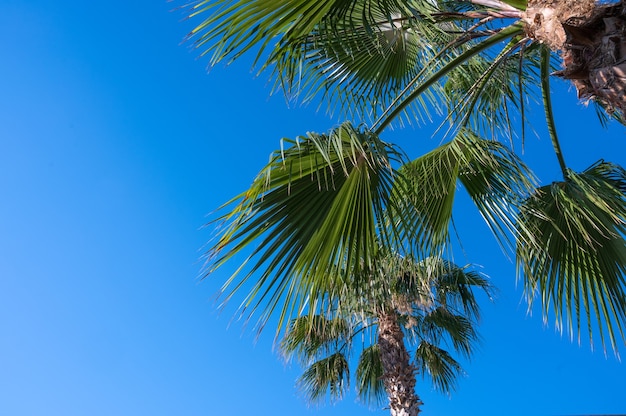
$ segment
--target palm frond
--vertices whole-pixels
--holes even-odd
[[[475,55],[450,72],[445,82],[444,90],[450,109],[450,116],[456,125],[468,125],[472,130],[488,133],[493,137],[503,136],[511,140],[513,135],[519,130],[523,138],[525,119],[525,111],[524,102],[539,89],[538,69],[539,65],[538,54],[539,45],[521,35],[512,38],[506,46],[495,57],[488,54]],[[520,114],[519,128],[513,127],[512,120],[514,114]]]
[[[379,240],[386,232],[382,224],[386,207],[393,204],[391,191],[394,178],[393,159],[402,157],[396,150],[366,131],[358,130],[347,122],[325,135],[310,133],[305,137],[291,142],[291,147],[275,153],[268,165],[254,181],[250,189],[221,209],[228,211],[216,221],[223,224],[216,243],[209,249],[207,275],[247,249],[252,242],[258,244],[240,268],[236,270],[223,286],[224,300],[229,301],[235,293],[245,291],[242,309],[250,308],[250,315],[261,310],[259,325],[261,329],[274,310],[279,307],[279,327],[301,311],[308,302],[315,304],[323,297],[341,288],[343,276],[359,276],[362,268],[371,269],[379,244]]]
[[[449,393],[453,391],[455,387],[456,380],[462,373],[462,369],[459,363],[446,351],[434,345],[424,341],[420,343],[415,354],[415,361],[418,368],[424,377],[427,373],[432,380],[434,387],[444,392]]]
[[[398,116],[402,113],[425,93],[438,83],[443,82],[448,74],[464,63],[483,53],[493,46],[521,35],[523,34],[523,25],[516,23],[509,26],[489,32],[488,36],[476,43],[472,44],[456,53],[451,53],[449,59],[443,59],[442,62],[432,66],[432,70],[425,73],[420,72],[408,83],[406,88],[400,93],[375,122],[372,127],[377,134],[383,130]]]
[[[304,365],[308,365],[314,360],[323,355],[327,355],[335,352],[339,350],[349,342],[350,332],[350,326],[345,320],[338,317],[330,319],[320,315],[316,315],[306,314],[291,321],[280,344],[280,348],[287,358],[295,356],[299,358]]]
[[[189,9],[189,18],[206,17],[188,36],[203,55],[210,55],[211,66],[223,60],[236,59],[246,52],[256,51],[254,64],[262,70],[271,69],[276,88],[281,89],[290,97],[306,101],[319,96],[329,103],[329,107],[362,119],[367,111],[377,112],[390,106],[392,102],[413,79],[419,79],[423,89],[404,101],[410,101],[417,120],[429,117],[428,112],[441,107],[440,99],[443,95],[436,84],[450,71],[466,60],[481,53],[499,40],[510,38],[513,33],[506,29],[497,34],[504,25],[494,28],[487,25],[491,15],[477,2],[465,2],[462,7],[453,2],[434,2],[426,0],[326,0],[314,2],[307,0],[285,1],[221,0],[215,1],[203,0],[192,3]],[[501,2],[500,18],[522,16]],[[408,109],[403,103],[392,118]],[[521,33],[519,27],[512,32]]]
[[[481,139],[470,131],[463,130],[451,141],[403,166],[400,171],[410,183],[411,190],[402,214],[410,218],[414,223],[414,232],[410,237],[417,245],[417,252],[424,253],[434,252],[449,240],[449,227],[457,185],[459,181],[467,191],[490,228],[505,246],[511,234],[515,232],[515,217],[517,207],[533,187],[532,173],[516,155],[499,142]]]
[[[420,331],[426,336],[430,343],[437,345],[443,345],[447,339],[450,341],[455,351],[456,351],[467,357],[471,355],[474,343],[478,340],[478,335],[472,322],[464,316],[454,314],[445,307],[438,307],[427,314],[421,323]]]
[[[191,31],[188,37],[195,40],[195,46],[200,49],[202,54],[211,54],[211,65],[228,58],[235,59],[253,47],[259,48],[259,57],[266,48],[275,46],[269,42],[284,39],[301,39],[309,35],[315,26],[324,19],[335,6],[336,0],[325,0],[319,1],[314,4],[306,0],[273,0],[269,1],[241,0],[236,1],[224,0],[201,0],[193,3],[189,10],[189,17],[193,18],[201,16],[206,18]]]
[[[551,311],[555,314],[557,325],[562,328],[564,320],[567,331],[572,335],[577,334],[580,341],[582,317],[586,318],[588,334],[593,347],[594,335],[599,335],[601,344],[604,348],[608,342],[616,353],[619,339],[624,340],[624,326],[626,322],[626,196],[626,171],[621,167],[605,162],[598,162],[580,174],[569,171],[566,180],[539,188],[523,205],[519,218],[519,226],[523,231],[532,233],[536,241],[532,244],[518,243],[517,248],[517,263],[520,272],[523,276],[527,295],[531,301],[536,293],[540,294],[543,314],[546,320]]]
[[[315,362],[307,368],[298,381],[298,385],[307,396],[308,400],[313,403],[320,402],[329,394],[331,401],[333,401],[341,399],[349,386],[350,373],[347,359],[342,353],[336,353],[328,357]]]
[[[541,80],[543,104],[548,130],[557,159],[564,176],[567,177],[568,171],[563,156],[557,134],[554,118],[554,113],[551,98],[550,81],[549,83],[550,73],[550,61],[551,53],[547,46],[543,46],[541,57]]]
[[[478,301],[475,296],[474,290],[481,290],[491,299],[493,296],[495,289],[488,279],[480,273],[473,270],[469,270],[468,266],[460,267],[449,262],[445,262],[439,261],[442,263],[437,269],[441,272],[435,273],[436,279],[433,284],[436,293],[435,298],[438,304],[444,305],[447,309],[461,313],[473,320],[479,319],[479,308]]]
[[[533,173],[517,155],[501,143],[491,140],[482,139],[470,131],[464,130],[458,133],[459,142],[466,159],[461,159],[464,163],[460,172],[459,179],[475,204],[479,212],[491,230],[503,247],[507,247],[509,243],[508,235],[515,232],[515,218],[517,210],[523,198],[527,196],[535,186],[535,178]]]
[[[440,48],[436,46],[448,43],[454,36],[446,35],[428,15],[435,10],[432,2],[411,0],[402,2],[376,1],[353,2],[344,12],[330,15],[300,44],[283,44],[274,50],[268,61],[275,63],[277,85],[290,96],[301,95],[303,102],[320,95],[331,105],[331,111],[338,108],[342,113],[349,113],[353,116],[361,116],[365,109],[375,112],[379,109],[384,109],[391,101],[422,68],[424,62],[432,62],[433,56]],[[430,107],[440,107],[434,94],[425,94],[426,98],[419,109],[427,118]]]
[[[379,346],[375,344],[364,349],[360,355],[356,371],[357,393],[360,399],[364,402],[370,405],[377,405],[383,402],[386,397],[386,393],[382,379],[383,373],[383,367],[380,355]]]

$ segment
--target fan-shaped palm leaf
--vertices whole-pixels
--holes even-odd
[[[325,135],[310,134],[305,138],[292,143],[291,147],[275,154],[268,165],[255,180],[250,189],[226,206],[230,210],[219,219],[226,224],[210,251],[208,274],[245,249],[252,242],[258,243],[249,258],[224,285],[227,300],[248,282],[253,274],[257,273],[242,307],[251,307],[253,313],[262,305],[261,327],[280,304],[280,326],[309,301],[314,303],[321,297],[340,289],[342,276],[359,276],[362,268],[370,268],[386,229],[381,226],[385,208],[394,204],[391,190],[395,175],[390,164],[401,154],[368,132],[357,130],[349,124],[344,124]]]
[[[427,374],[431,377],[436,388],[442,391],[449,392],[453,390],[455,385],[455,381],[462,372],[460,364],[446,351],[423,340],[418,347],[415,354],[416,365],[420,369],[423,376]]]
[[[522,33],[521,26],[513,31],[503,30],[502,35],[490,36],[506,25],[492,26],[489,22],[494,18],[521,17],[520,10],[492,0],[490,6],[500,10],[495,14],[483,8],[483,1],[459,2],[435,2],[431,0],[324,0],[313,3],[309,0],[285,1],[220,0],[211,2],[204,0],[192,5],[189,17],[209,16],[189,34],[203,54],[211,54],[211,64],[230,57],[234,59],[254,47],[257,51],[256,63],[261,63],[261,69],[272,67],[279,86],[290,96],[301,95],[306,100],[322,91],[331,103],[337,99],[342,112],[356,109],[357,114],[384,109],[409,84],[420,83],[424,88],[404,102],[419,103],[414,109],[421,113],[430,111],[445,94],[431,90],[451,70],[487,49],[495,43]],[[486,70],[487,78],[496,78]],[[401,105],[400,113],[407,109]]]
[[[450,117],[461,125],[467,124],[475,131],[490,132],[491,136],[508,135],[515,131],[524,139],[525,123],[525,100],[539,90],[539,52],[543,47],[522,35],[516,35],[495,57],[484,54],[476,55],[451,70],[445,81],[444,90],[450,113]],[[519,116],[519,130],[514,127],[512,121],[515,116]]]
[[[331,400],[338,400],[342,398],[349,385],[349,379],[350,373],[347,359],[342,353],[336,353],[328,357],[315,362],[307,368],[298,381],[301,388],[305,393],[310,402],[318,402],[324,399],[329,392]]]
[[[471,132],[464,130],[448,143],[403,166],[401,172],[411,182],[412,191],[408,200],[409,206],[402,214],[411,217],[415,225],[414,236],[418,236],[418,252],[427,252],[446,243],[449,237],[449,227],[458,181],[462,184],[467,191],[485,220],[495,234],[504,242],[515,228],[514,221],[517,207],[521,201],[530,191],[533,185],[532,173],[515,154],[498,142],[481,139]]]
[[[603,162],[599,162],[581,173],[569,172],[566,180],[539,188],[533,196],[527,200],[522,208],[519,219],[520,226],[532,232],[536,239],[534,244],[517,243],[518,266],[525,279],[525,288],[531,301],[536,292],[540,292],[543,311],[546,318],[552,309],[559,325],[564,321],[570,334],[581,334],[581,314],[586,317],[589,335],[593,343],[593,334],[600,334],[601,345],[605,345],[605,331],[615,351],[618,336],[624,340],[624,324],[626,320],[626,192],[626,171],[618,166]]]
[[[439,345],[443,343],[444,338],[450,341],[455,351],[460,353],[467,357],[471,356],[473,344],[478,340],[478,336],[473,324],[470,320],[463,316],[454,314],[444,306],[440,306],[433,310],[423,317],[417,330],[421,332],[421,336]]]
[[[434,286],[436,293],[433,295],[437,302],[449,310],[461,313],[471,319],[479,319],[479,307],[473,290],[479,290],[484,292],[491,299],[494,288],[486,277],[475,271],[468,269],[468,266],[461,267],[441,259],[435,258],[433,259],[428,259],[430,263],[434,263],[434,267],[437,271],[434,275],[436,279]]]
[[[313,315],[307,314],[292,320],[280,344],[281,350],[288,358],[295,356],[301,359],[305,366],[309,364],[320,356],[326,355],[333,351],[337,350],[344,344],[349,342],[350,332],[350,328],[347,322],[339,317],[335,317],[330,319],[320,315]]]
[[[385,399],[386,395],[383,380],[382,382],[383,368],[380,356],[379,346],[375,344],[363,350],[360,355],[356,371],[357,393],[362,401],[371,405],[375,405],[379,404]]]

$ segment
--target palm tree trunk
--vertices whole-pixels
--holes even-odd
[[[391,416],[416,416],[421,412],[419,407],[422,403],[415,392],[416,372],[415,368],[410,362],[410,357],[405,346],[403,338],[404,336],[395,313],[381,313],[379,317],[379,326],[378,341],[383,369],[383,381],[389,400]]]
[[[626,2],[623,0],[618,3],[600,3],[593,0],[529,0],[525,19],[530,36],[548,45],[552,50],[559,51],[562,59],[563,69],[556,74],[571,80],[577,89],[580,99],[594,99],[610,113],[617,112],[622,115],[626,115]]]

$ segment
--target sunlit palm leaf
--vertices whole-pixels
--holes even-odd
[[[350,328],[347,322],[339,317],[329,319],[323,316],[307,314],[292,320],[280,344],[281,349],[288,358],[294,356],[302,360],[304,365],[308,365],[314,360],[323,355],[327,355],[336,350],[349,341],[350,332]]]
[[[258,50],[257,61],[266,49],[276,49],[268,62],[262,63],[266,66],[273,62],[281,61],[291,52],[296,52],[295,60],[303,59],[306,48],[302,46],[310,41],[313,34],[329,39],[331,31],[336,36],[341,35],[344,27],[365,29],[372,33],[376,28],[382,16],[387,21],[392,12],[398,10],[407,10],[405,1],[395,0],[370,1],[364,0],[324,0],[313,2],[309,0],[203,0],[192,3],[189,9],[189,18],[204,17],[203,21],[195,27],[189,35],[203,54],[212,54],[211,62],[215,63],[227,58],[236,58],[244,52],[254,47]],[[342,22],[346,25],[339,29],[329,21],[336,23]],[[416,4],[423,4],[428,2],[412,1]],[[356,8],[362,13],[354,13]]]
[[[342,398],[348,387],[350,374],[349,369],[348,362],[345,356],[340,353],[336,353],[328,357],[311,364],[299,379],[299,385],[306,395],[310,402],[318,402],[323,400],[329,393],[331,400],[337,400]]]
[[[464,48],[442,56],[437,55],[433,65],[427,67],[430,71],[421,71],[408,83],[406,88],[398,95],[376,121],[372,127],[375,133],[381,133],[396,117],[405,112],[424,94],[445,81],[445,77],[462,65],[489,50],[493,47],[523,34],[523,28],[521,24],[514,23],[509,26],[484,33],[485,38],[476,43],[469,44]]]
[[[376,405],[381,403],[386,396],[384,385],[382,380],[383,372],[383,368],[380,356],[379,346],[375,344],[363,350],[360,356],[356,372],[357,392],[359,397],[362,401],[371,405]]]
[[[474,293],[474,290],[482,291],[491,299],[495,290],[487,278],[478,272],[468,269],[468,266],[461,267],[441,259],[428,259],[430,263],[435,263],[435,280],[433,284],[435,291],[435,298],[438,303],[445,306],[445,308],[457,313],[461,313],[471,319],[479,319],[479,308],[477,300]]]
[[[416,230],[413,235],[419,236],[419,240],[415,241],[419,252],[424,253],[432,252],[449,240],[449,227],[452,214],[454,200],[458,181],[462,184],[476,205],[479,211],[496,236],[504,243],[515,230],[514,224],[517,206],[533,187],[532,174],[519,158],[502,144],[494,141],[481,139],[471,132],[463,130],[452,141],[403,166],[401,172],[410,182],[412,187],[411,198],[407,200],[411,207],[401,214],[411,216]]]
[[[450,340],[454,350],[462,354],[467,357],[471,356],[473,345],[479,338],[472,322],[463,316],[454,314],[444,307],[438,307],[426,315],[422,321],[420,330],[427,336],[429,341],[441,346],[446,340]]]
[[[605,332],[612,347],[616,350],[618,338],[624,340],[624,326],[626,322],[626,213],[626,171],[621,167],[600,161],[582,173],[569,172],[566,180],[540,188],[523,206],[519,218],[520,226],[533,233],[536,239],[536,244],[519,243],[517,247],[518,266],[525,280],[526,291],[531,301],[537,291],[540,295],[544,317],[553,311],[559,326],[564,320],[568,331],[580,337],[582,316],[587,320],[587,330],[593,346],[593,336],[599,334],[601,345],[606,346]]]
[[[446,43],[454,37],[446,34],[426,15],[435,7],[431,2],[410,0],[399,3],[362,1],[354,3],[343,13],[328,16],[305,40],[301,45],[284,44],[275,50],[268,60],[276,64],[276,76],[282,89],[290,95],[300,95],[305,101],[321,93],[330,104],[338,106],[340,111],[359,117],[366,111],[375,111],[385,108],[391,101],[421,69],[424,61],[433,63],[432,56]],[[429,90],[419,109],[427,114],[433,107],[440,107],[436,97]],[[355,115],[351,109],[357,110]]]
[[[498,29],[480,20],[488,14],[463,15],[469,11],[478,11],[483,8],[468,2],[435,2],[427,0],[325,0],[314,2],[307,0],[285,1],[222,0],[214,1],[203,0],[193,4],[190,9],[190,17],[207,17],[189,35],[203,54],[211,54],[212,65],[227,58],[234,59],[252,48],[258,53],[255,61],[262,69],[272,68],[277,85],[291,97],[298,96],[305,101],[321,92],[332,106],[362,119],[365,112],[386,108],[412,80],[421,84],[423,89],[406,100],[394,117],[407,110],[409,103],[419,120],[438,107],[445,94],[437,90],[447,73],[474,56],[481,54],[498,40],[505,40],[522,30],[503,31],[504,36],[490,36]]]
[[[431,377],[434,387],[444,392],[450,392],[454,390],[456,380],[462,372],[460,364],[446,351],[434,345],[424,341],[418,347],[415,354],[416,365],[424,377],[427,373]]]
[[[510,137],[513,132],[520,134],[523,139],[526,120],[525,101],[539,90],[539,67],[538,50],[540,45],[532,42],[525,36],[519,35],[512,38],[508,45],[503,48],[496,57],[485,54],[475,55],[451,71],[445,83],[444,90],[453,120],[458,120],[463,124],[467,123],[473,130],[486,132],[495,137],[502,135]],[[519,128],[515,127],[512,122],[515,115],[520,115]]]
[[[242,306],[251,308],[251,314],[261,307],[260,325],[262,326],[278,306],[280,327],[302,309],[307,302],[315,303],[331,291],[340,289],[342,276],[359,276],[362,268],[371,268],[380,240],[386,229],[381,226],[385,208],[392,203],[390,198],[394,175],[391,164],[398,155],[393,149],[368,132],[357,130],[349,124],[344,124],[325,135],[310,134],[296,142],[288,149],[276,153],[269,164],[254,181],[250,189],[224,208],[228,210],[221,218],[225,227],[209,251],[208,274],[242,251],[253,242],[257,244],[249,258],[224,285],[225,301],[245,286],[247,297]],[[246,286],[253,274],[256,279]]]

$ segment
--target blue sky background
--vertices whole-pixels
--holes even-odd
[[[337,404],[311,409],[294,388],[299,369],[284,362],[272,348],[273,331],[257,340],[238,322],[230,320],[235,304],[220,315],[211,299],[229,270],[199,282],[203,247],[212,234],[202,227],[211,211],[247,186],[281,139],[313,131],[324,132],[338,122],[309,107],[288,109],[281,96],[270,97],[265,77],[255,78],[245,60],[228,67],[218,66],[207,75],[204,61],[180,41],[195,23],[184,20],[175,3],[147,0],[95,2],[0,0],[0,284],[0,415],[262,415],[306,415],[389,414],[386,410],[368,411],[350,395]],[[500,289],[495,303],[483,302],[482,344],[451,398],[432,391],[427,382],[418,382],[418,392],[425,403],[423,415],[569,415],[626,413],[626,366],[611,355],[571,342],[543,323],[537,312],[531,317],[516,285],[513,264],[504,257],[476,214],[460,210],[457,220],[467,253],[455,261],[478,263]],[[626,165],[624,127],[601,128],[592,110],[577,104],[574,92],[561,84],[556,114],[567,161],[578,171],[601,158]],[[527,159],[545,184],[560,177],[540,116],[535,127],[543,139],[528,138]],[[399,143],[413,156],[437,142],[412,128],[387,133],[385,139]]]

